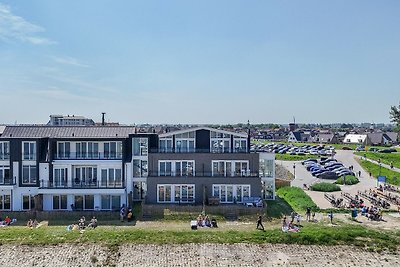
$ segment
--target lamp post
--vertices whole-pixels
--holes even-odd
[[[381,168],[382,164],[381,163],[381,159],[378,159],[379,167],[379,175],[378,176],[382,175],[381,174]]]
[[[295,180],[296,176],[295,169],[296,167],[294,162],[293,164],[294,178]]]

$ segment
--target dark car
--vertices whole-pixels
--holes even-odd
[[[389,153],[396,152],[396,149],[389,148],[387,149],[382,149],[377,152],[384,153]]]
[[[352,148],[344,146],[343,148],[342,146],[342,150],[352,150]]]
[[[377,152],[380,150],[378,148],[372,147],[368,149],[368,151],[373,152]]]
[[[317,175],[326,171],[326,169],[322,169],[321,167],[321,169],[314,171],[311,173],[313,176],[317,176]]]
[[[307,162],[313,162],[317,163],[317,159],[312,158],[308,158],[310,159],[307,159],[303,161],[302,160],[302,165],[303,165]]]
[[[323,172],[319,174],[316,176],[317,178],[326,179],[337,179],[338,177],[338,175],[334,172],[330,171],[326,171],[324,172]]]
[[[329,162],[334,162],[332,161],[337,162],[337,160],[335,159],[330,158],[325,160],[320,161],[320,163],[324,165],[325,164]]]

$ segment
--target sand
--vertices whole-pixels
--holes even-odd
[[[0,245],[0,266],[94,266],[315,266],[400,266],[400,258],[394,254],[382,254],[370,252],[353,247],[339,246],[333,247],[267,244],[263,245],[245,244],[194,244],[172,245],[123,245],[117,248],[112,248],[91,244],[65,244],[54,246],[36,247],[8,245]]]

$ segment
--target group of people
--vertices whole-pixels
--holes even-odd
[[[365,215],[368,219],[369,220],[379,221],[382,220],[382,209],[379,208],[375,206],[367,207],[364,206],[361,210],[361,215]]]
[[[76,224],[72,224],[67,226],[67,231],[79,230],[83,231],[85,228],[89,228],[94,229],[97,227],[98,223],[96,218],[94,215],[87,225],[86,224],[86,220],[85,216],[82,216],[78,221],[78,223]]]
[[[130,222],[133,220],[133,213],[131,208],[126,209],[125,205],[124,203],[120,209],[120,221],[123,222],[125,221],[125,217],[129,223]]]
[[[8,216],[5,216],[7,217],[3,220],[4,219],[0,218],[0,227],[8,226],[16,222],[16,219],[12,219]]]
[[[37,227],[38,226],[38,222],[35,218],[34,220],[30,219],[29,219],[27,223],[27,227],[31,229],[33,229]]]
[[[282,222],[282,231],[285,232],[299,232],[300,230],[300,224],[294,224],[294,218],[296,217],[292,217],[293,211],[291,215],[292,220],[289,221],[286,216],[283,217]]]
[[[200,214],[197,218],[197,226],[200,227],[218,227],[217,225],[217,221],[214,219],[210,219],[208,215]]]

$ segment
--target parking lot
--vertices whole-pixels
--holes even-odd
[[[250,148],[250,152],[272,152],[278,154],[302,155],[314,155],[327,156],[331,156],[335,154],[335,148],[331,146],[326,146],[322,144],[310,145],[295,146],[294,144],[281,144],[269,143],[267,144],[252,144]]]

